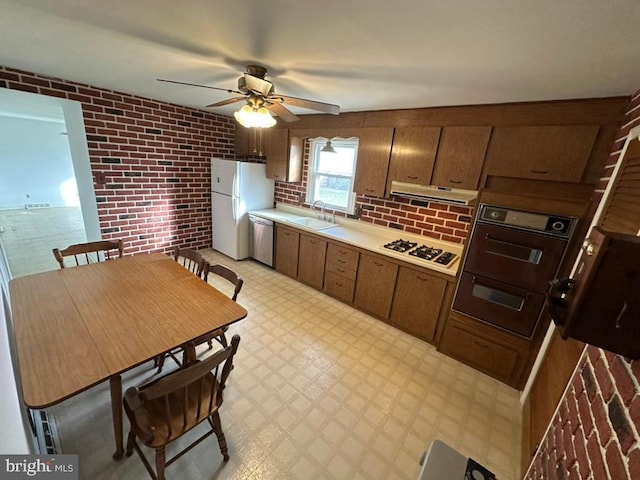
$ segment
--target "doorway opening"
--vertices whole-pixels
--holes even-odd
[[[11,278],[59,268],[52,254],[52,248],[65,248],[71,244],[101,239],[100,230],[81,106],[79,102],[0,88],[0,251],[0,257],[6,259]]]

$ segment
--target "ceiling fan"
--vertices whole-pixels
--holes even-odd
[[[220,107],[238,102],[245,101],[246,105],[235,114],[236,119],[244,126],[273,126],[275,121],[268,112],[269,111],[286,122],[292,122],[298,120],[297,116],[284,106],[284,104],[336,115],[339,115],[339,106],[332,104],[311,100],[276,94],[273,83],[265,79],[267,72],[267,68],[257,65],[248,65],[244,74],[238,80],[237,90],[190,83],[163,79],[158,79],[158,81],[219,90],[238,95],[206,106],[206,108]],[[246,124],[242,121],[243,116],[242,112],[257,119],[258,114],[269,124],[262,125],[252,124],[251,120]]]

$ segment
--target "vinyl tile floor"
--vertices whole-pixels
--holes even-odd
[[[211,263],[224,263],[239,272],[246,282],[237,300],[249,311],[248,317],[230,328],[230,335],[238,333],[242,340],[227,385],[221,417],[231,459],[224,463],[214,436],[207,439],[167,469],[167,478],[201,480],[297,480],[318,479],[337,480],[416,479],[420,471],[419,459],[435,438],[441,440],[492,470],[500,480],[517,480],[519,471],[521,412],[518,392],[436,351],[434,347],[254,261],[234,261],[211,250],[203,251]],[[149,478],[137,454],[115,462],[111,457],[114,450],[108,383],[103,383],[50,409],[56,421],[62,453],[79,454],[80,478],[88,480]],[[124,389],[157,376],[151,362],[123,375]],[[229,289],[222,282],[209,280],[225,292]],[[152,460],[152,452],[146,448],[147,457]],[[129,427],[125,418],[125,436]]]

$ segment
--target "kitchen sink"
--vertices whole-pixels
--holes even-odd
[[[337,224],[309,217],[301,217],[303,218],[298,218],[290,220],[290,222],[303,226],[318,230],[322,230],[338,226]]]

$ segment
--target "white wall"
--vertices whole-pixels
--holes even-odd
[[[66,132],[64,121],[60,122],[28,118],[0,116],[0,188],[0,208],[24,208],[24,204],[49,204],[53,206],[78,205],[77,190],[68,139]]]
[[[16,374],[11,353],[10,340],[14,336],[9,334],[12,329],[8,293],[9,274],[0,242],[0,360],[0,423],[3,432],[0,436],[0,454],[22,454],[33,453],[33,446],[31,434],[26,423],[26,412],[19,398],[16,381]]]

